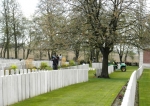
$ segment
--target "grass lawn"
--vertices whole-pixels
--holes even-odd
[[[150,69],[144,69],[143,73],[140,79],[139,80],[139,106],[150,106]]]
[[[10,106],[111,106],[115,98],[121,89],[126,83],[134,70],[138,69],[138,67],[133,66],[135,67],[128,66],[126,72],[116,71],[114,73],[110,74],[110,79],[96,78],[94,76],[94,71],[89,71],[89,81],[87,82],[71,85],[67,87],[61,88],[42,95],[31,98],[15,104]]]

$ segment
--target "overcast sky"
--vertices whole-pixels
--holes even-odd
[[[23,13],[26,17],[30,17],[34,12],[36,8],[37,4],[39,0],[17,0],[21,6]],[[150,0],[147,0],[147,5],[149,8],[150,11]]]
[[[38,2],[38,0],[17,0],[19,3],[23,12],[23,13],[26,17],[30,17],[30,14],[31,16],[34,12],[36,8],[36,6]]]

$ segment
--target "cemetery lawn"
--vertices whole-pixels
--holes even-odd
[[[144,69],[143,73],[141,77],[138,82],[139,82],[139,106],[150,106],[150,100],[149,102],[150,96],[150,69]]]
[[[136,66],[127,66],[127,71],[125,72],[121,72],[120,70],[113,72],[115,73],[110,74],[110,79],[97,78],[95,77],[94,76],[95,71],[90,70],[89,73],[89,81],[87,82],[71,85],[66,87],[51,91],[51,92],[34,97],[17,103],[10,106],[111,106],[111,105],[116,97],[117,95],[125,84],[126,84],[129,79],[131,75],[134,70],[138,69],[138,67]]]

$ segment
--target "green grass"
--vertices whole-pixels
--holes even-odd
[[[150,69],[144,69],[143,73],[139,81],[139,106],[150,106],[150,100],[149,102],[150,98]]]
[[[76,84],[70,86],[55,90],[45,94],[31,98],[15,104],[11,106],[111,106],[115,98],[121,89],[126,83],[134,70],[138,69],[138,67],[127,67],[127,71],[125,72],[121,72],[120,70],[110,74],[110,79],[96,78],[94,76],[95,71],[89,71],[89,81],[87,82]]]

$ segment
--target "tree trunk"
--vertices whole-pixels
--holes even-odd
[[[90,60],[93,61],[93,52],[94,51],[90,50]]]
[[[3,46],[2,46],[0,54],[1,59],[3,57],[2,53],[3,55],[3,48],[4,50]]]
[[[119,53],[120,63],[122,63],[122,57],[124,57],[120,54]]]
[[[14,35],[15,47],[15,56],[16,60],[18,57],[18,53],[16,52],[18,52],[17,48],[18,48],[17,42],[17,38],[16,31],[15,32],[14,30]],[[15,28],[13,29],[15,30]],[[15,26],[14,25],[14,27],[15,27]]]
[[[125,57],[124,62],[127,62],[127,58],[129,50],[129,46],[130,47],[129,45],[125,54]]]
[[[126,51],[124,62],[127,62],[128,51],[127,49],[127,53]]]
[[[48,50],[48,57],[50,61],[51,59],[50,50]]]
[[[6,48],[4,48],[3,53],[3,58],[7,57],[6,56]]]
[[[9,59],[9,46],[7,49],[7,59]]]
[[[102,51],[101,49],[101,51],[103,55],[102,68],[102,70],[100,78],[109,78],[108,69],[108,58],[110,51],[109,52],[109,47],[105,47],[105,49],[104,47]]]
[[[75,50],[75,61],[77,61],[79,56],[79,50]]]
[[[23,49],[23,59],[25,59],[25,49],[23,47],[22,51]]]
[[[4,56],[5,58],[5,53],[7,53],[7,57],[9,60],[9,48],[10,38],[9,34],[10,36],[9,29],[9,19],[10,19],[8,15],[9,15],[9,10],[8,12],[9,8],[8,9],[9,5],[8,7],[8,1],[4,1],[4,10],[5,8],[4,12],[5,24],[5,28],[6,42],[4,52]]]
[[[40,60],[42,60],[42,51],[40,49],[39,53],[40,51]]]
[[[27,49],[27,54],[26,59],[27,59],[30,53],[30,49]]]
[[[100,51],[98,50],[96,50],[96,62],[99,62],[99,55]]]
[[[13,32],[14,38],[15,48],[14,46],[15,50],[15,59],[19,58],[18,57],[18,52],[17,54],[18,50],[17,52],[18,45],[17,44],[17,40],[16,27],[15,17],[15,13],[13,9]]]
[[[90,59],[92,62],[95,56],[94,50],[93,47],[90,51]]]
[[[18,57],[18,53],[16,52],[18,52],[17,47],[18,47],[17,43],[17,39],[16,35],[14,35],[15,43],[15,56],[16,60]]]

